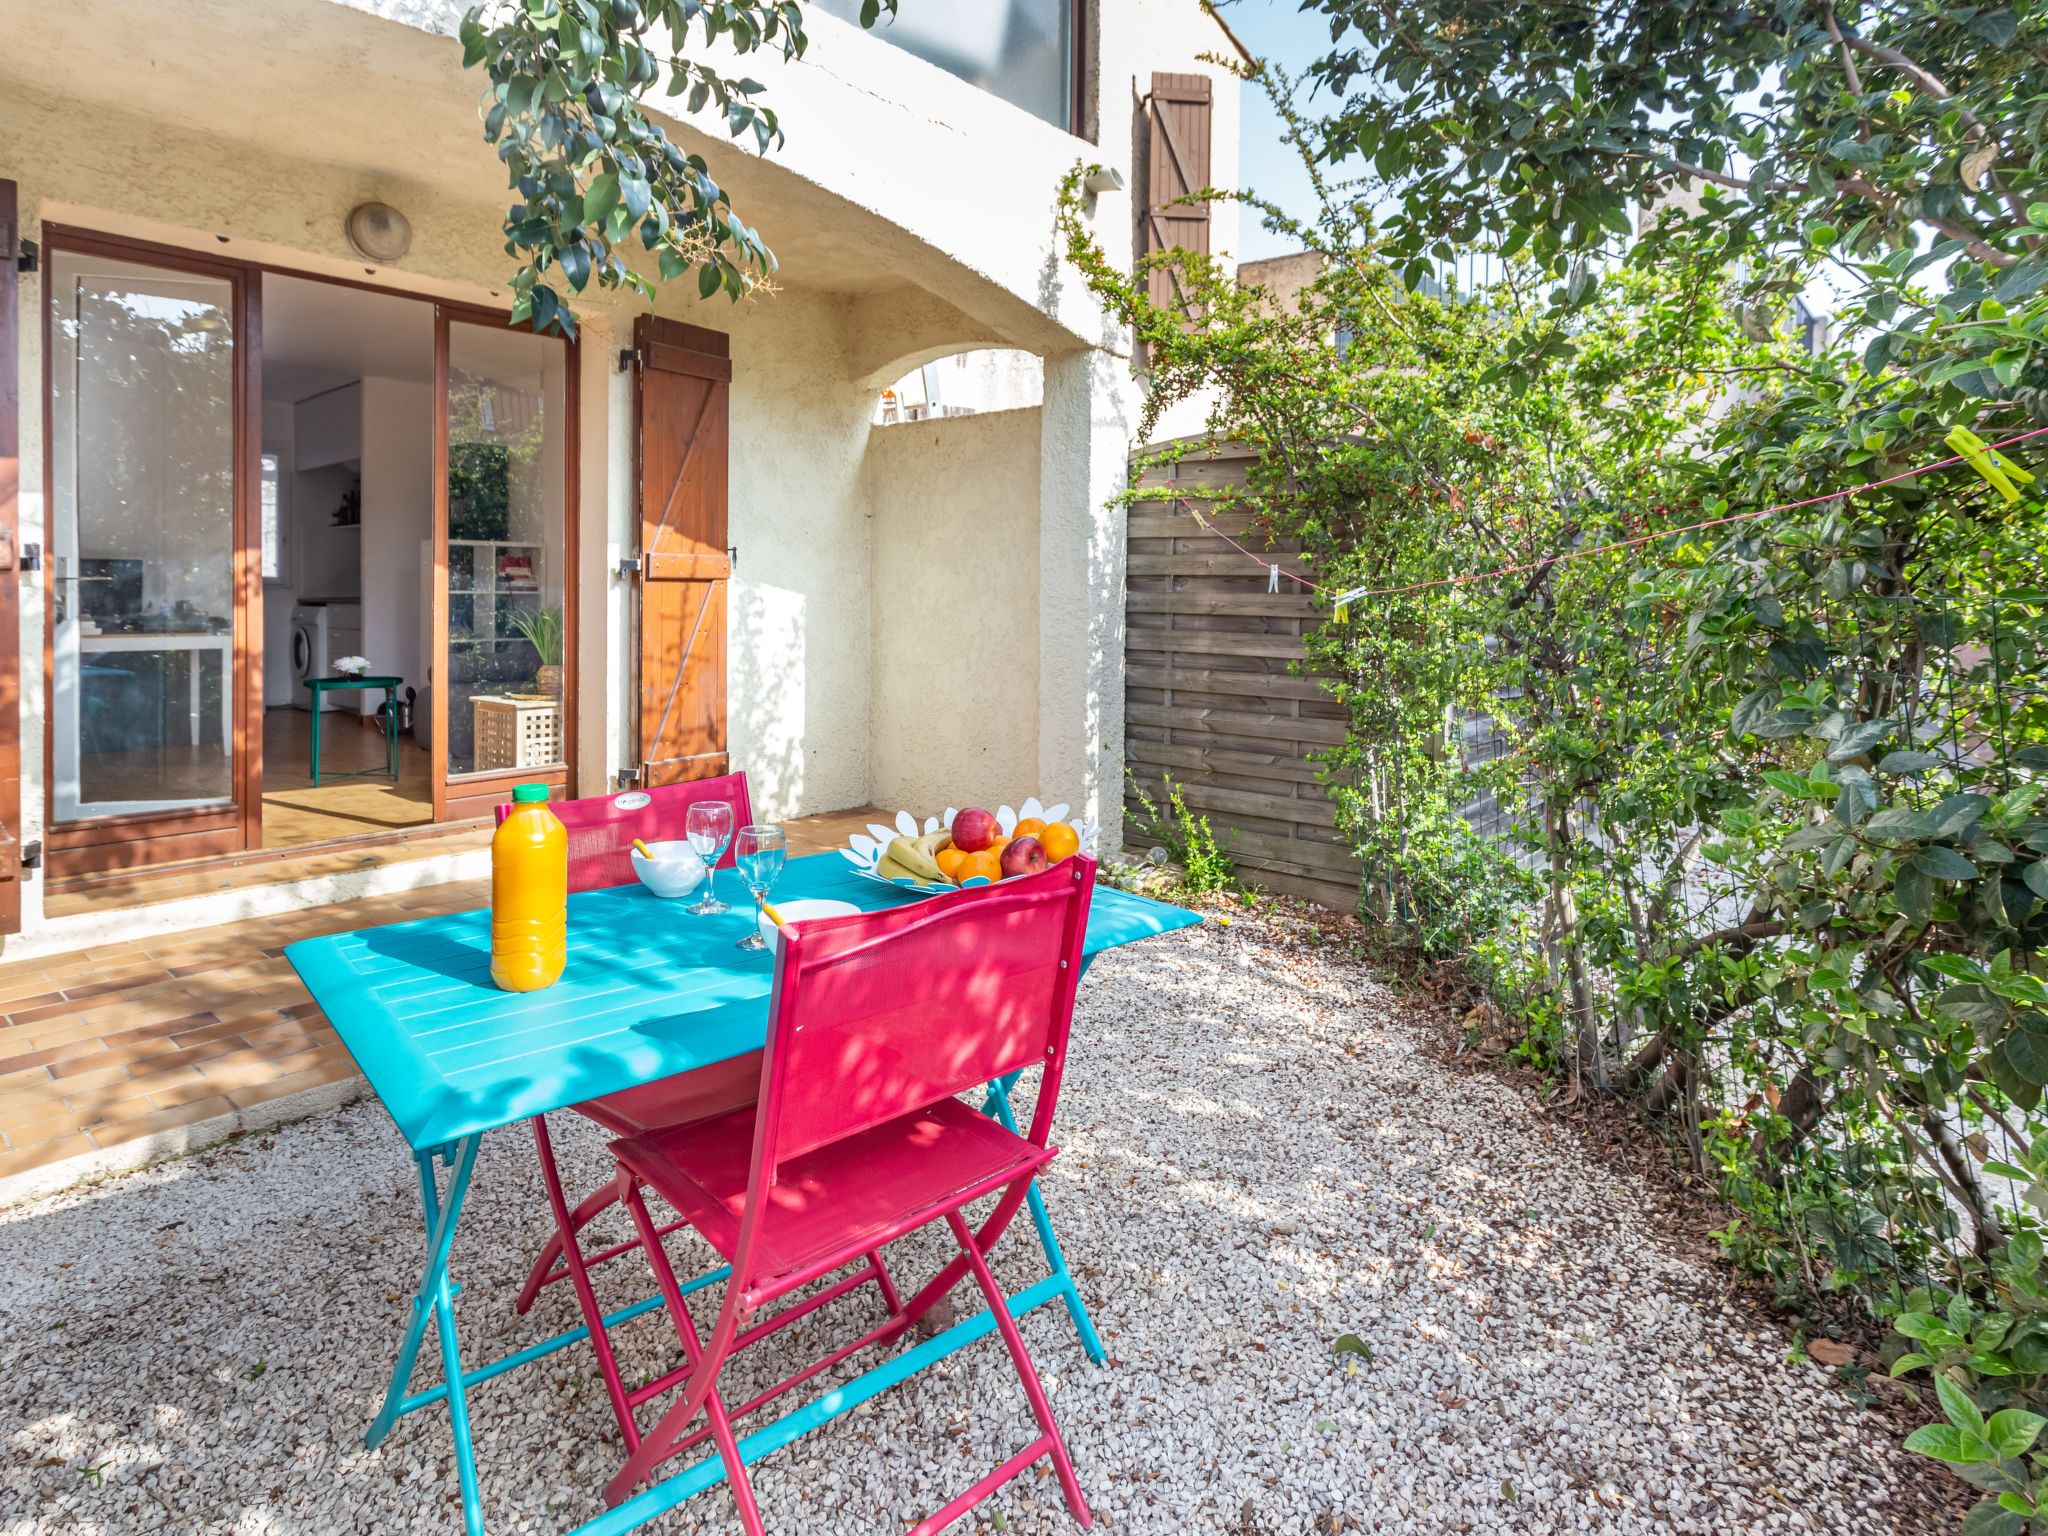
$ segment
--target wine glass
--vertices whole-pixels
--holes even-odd
[[[707,871],[702,897],[685,910],[698,915],[714,915],[728,912],[731,908],[715,895],[715,869],[733,835],[734,812],[731,804],[724,801],[701,801],[689,806],[686,816],[686,836],[690,845],[703,861]]]
[[[759,823],[740,828],[735,845],[736,864],[743,882],[755,898],[757,910],[756,922],[737,947],[748,950],[760,950],[768,947],[760,931],[762,911],[768,893],[783,870],[786,854],[784,830],[779,824]]]

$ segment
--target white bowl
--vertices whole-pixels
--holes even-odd
[[[703,860],[686,840],[655,841],[648,846],[656,857],[651,860],[641,855],[637,849],[631,851],[632,865],[642,884],[659,897],[674,898],[688,895],[704,881],[707,871]]]
[[[837,900],[804,898],[771,903],[787,923],[795,923],[810,919],[822,919],[854,914],[863,909],[851,903]],[[772,954],[778,948],[780,931],[776,923],[764,913],[760,916],[760,930]]]

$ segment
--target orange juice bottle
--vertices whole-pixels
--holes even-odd
[[[549,791],[545,784],[523,784],[513,788],[514,808],[497,829],[492,840],[492,979],[502,989],[515,992],[537,991],[553,985],[563,973],[566,957],[567,830],[546,804]]]

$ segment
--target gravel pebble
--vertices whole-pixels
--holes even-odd
[[[1024,1324],[1096,1515],[1108,1531],[1272,1536],[1332,1532],[1903,1532],[1920,1529],[1903,1454],[1773,1330],[1712,1306],[1713,1278],[1643,1232],[1640,1193],[1553,1133],[1511,1086],[1449,1073],[1423,1055],[1395,997],[1331,944],[1300,943],[1284,922],[1240,919],[1108,954],[1084,984],[1046,1198],[1114,1362],[1091,1367],[1057,1306]],[[449,1432],[436,1411],[408,1417],[376,1453],[362,1447],[404,1319],[422,1248],[412,1167],[382,1110],[370,1102],[0,1214],[0,1531],[6,1534],[459,1532]],[[900,1531],[1031,1438],[1028,1411],[997,1343],[964,1352],[759,1464],[754,1481],[771,1531]],[[574,1348],[471,1393],[490,1531],[559,1532],[593,1515],[621,1448],[590,1356]],[[547,1221],[529,1142],[511,1131],[487,1139],[453,1264],[470,1364],[567,1327],[574,1304],[558,1286],[523,1320],[510,1304]],[[733,1368],[731,1402],[876,1315],[868,1295],[831,1305]],[[964,1530],[1075,1531],[1044,1469],[1004,1489]],[[628,1381],[651,1378],[679,1356],[659,1312],[617,1331]],[[601,1131],[556,1116],[558,1155],[580,1191],[608,1172]],[[717,1489],[650,1527],[674,1533],[735,1530],[731,1499]],[[998,1251],[998,1275],[1015,1290],[1043,1273],[1022,1221]],[[637,1256],[601,1270],[600,1299],[619,1306],[650,1289]],[[944,1248],[928,1233],[891,1252],[899,1277],[928,1275]],[[1364,1341],[1371,1359],[1330,1349],[1346,1332]],[[703,1255],[677,1235],[678,1267]],[[430,1344],[415,1385],[437,1379]]]

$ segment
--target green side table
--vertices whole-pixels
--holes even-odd
[[[311,729],[310,765],[312,785],[317,788],[322,782],[321,755],[321,726],[324,697],[328,693],[382,689],[387,697],[383,719],[387,750],[386,774],[395,782],[400,777],[397,698],[403,680],[399,677],[366,675],[306,679],[303,685],[313,694]],[[329,772],[328,777],[375,776],[379,770],[372,769]]]

